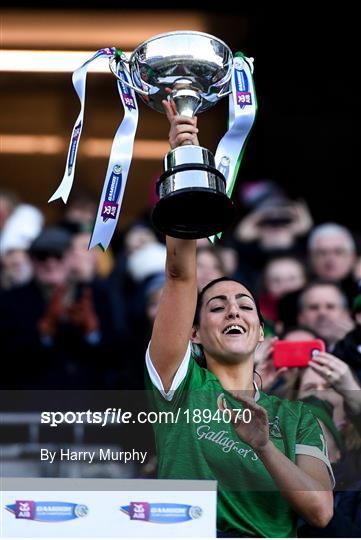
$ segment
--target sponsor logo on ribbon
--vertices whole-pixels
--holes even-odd
[[[16,519],[23,519],[46,522],[53,522],[66,521],[84,517],[88,514],[88,509],[87,505],[74,503],[53,501],[34,501],[16,500],[15,504],[7,505],[5,508],[14,514]]]
[[[130,520],[145,521],[155,523],[165,523],[169,524],[182,522],[200,518],[204,511],[198,506],[174,503],[159,503],[137,502],[131,502],[130,505],[120,507],[120,510],[129,516]]]
[[[101,216],[105,222],[109,219],[116,219],[118,208],[118,203],[122,182],[122,165],[115,165],[109,178],[106,190],[105,197],[102,208]]]
[[[69,153],[69,157],[67,167],[67,171],[68,177],[71,173],[73,168],[75,156],[76,156],[76,150],[78,141],[81,131],[81,122],[80,122],[75,126],[74,130],[71,143],[71,148]]]
[[[128,109],[128,110],[135,109],[136,109],[136,106],[133,97],[132,97],[130,88],[125,85],[119,78],[118,82],[123,100],[124,104]],[[119,74],[121,73],[122,78],[127,82],[128,82],[128,78],[126,73],[125,70],[119,70]]]
[[[249,83],[247,75],[243,67],[244,61],[240,58],[236,58],[234,75],[235,77],[236,97],[237,103],[242,109],[248,105],[252,105],[252,96],[249,90]]]

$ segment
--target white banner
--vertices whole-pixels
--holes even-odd
[[[2,537],[11,538],[21,537],[28,538],[169,538],[179,537],[216,538],[216,481],[170,480],[124,480],[82,479],[46,479],[4,479],[1,506]],[[24,489],[9,489],[13,486],[24,486]],[[31,485],[37,489],[25,489]]]

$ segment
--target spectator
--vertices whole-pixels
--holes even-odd
[[[63,219],[60,221],[59,226],[68,229],[71,233],[92,232],[97,212],[98,202],[96,198],[89,192],[83,189],[76,189],[68,203],[64,208],[64,212]],[[117,242],[117,234],[113,238],[112,246],[109,246],[107,250],[98,251],[97,260],[98,272],[101,277],[105,278],[109,276],[113,269],[114,265],[113,247]]]
[[[124,241],[125,253],[129,256],[143,246],[149,243],[157,242],[157,238],[153,230],[147,224],[140,221],[136,221],[136,222],[132,224],[125,234],[124,237]]]
[[[10,214],[3,225],[0,235],[1,288],[7,289],[24,284],[29,281],[32,277],[33,270],[30,258],[28,253],[28,249],[31,243],[40,232],[44,221],[41,213],[36,207],[26,204],[19,204]]]
[[[204,247],[209,248],[215,251],[220,262],[221,268],[223,271],[223,275],[239,280],[244,279],[244,276],[240,274],[238,253],[234,246],[234,241],[230,238],[224,240],[222,236],[222,240],[215,245],[210,244],[209,240],[205,238],[197,240],[197,250]]]
[[[279,319],[278,306],[278,301],[288,293],[298,291],[304,287],[306,283],[306,272],[302,263],[294,257],[286,255],[272,258],[266,265],[263,276],[260,295],[260,302],[261,310],[265,318],[276,323]]]
[[[257,286],[260,274],[270,257],[282,254],[299,257],[304,257],[306,250],[306,237],[312,226],[312,219],[309,211],[305,203],[301,201],[292,201],[272,182],[263,182],[263,195],[252,199],[251,210],[240,222],[234,232],[234,246],[239,255],[239,271],[249,285],[253,288]]]
[[[356,260],[355,256],[356,250],[353,238],[349,231],[344,227],[335,223],[326,223],[314,228],[310,235],[308,245],[311,267],[318,278],[331,281],[339,282],[348,276],[352,270]]]
[[[73,280],[80,283],[89,283],[99,277],[99,259],[101,255],[101,250],[97,247],[90,250],[88,248],[91,236],[90,232],[84,232],[80,231],[73,234],[72,236],[71,243],[70,274]]]
[[[355,322],[355,328],[348,333],[344,338],[337,342],[334,351],[335,355],[343,359],[355,372],[360,382],[361,380],[361,292],[355,299],[353,303],[353,311]]]
[[[289,249],[293,247],[298,236],[302,236],[308,233],[312,225],[312,221],[308,210],[304,202],[294,202],[284,198],[271,198],[264,202],[241,221],[236,231],[237,239],[243,242],[250,242],[257,241],[262,249],[266,251],[272,251]]]
[[[256,373],[260,376],[263,390],[282,398],[293,399],[295,386],[299,378],[299,368],[294,367],[289,369],[285,367],[278,369],[274,366],[273,359],[273,347],[279,337],[267,337],[263,343],[259,347],[256,353]],[[288,341],[307,341],[315,339],[316,335],[307,329],[296,327],[280,335],[281,339]]]
[[[157,241],[151,241],[142,245],[130,253],[128,257],[127,266],[128,271],[133,280],[138,283],[150,276],[163,270],[165,259],[165,247]]]
[[[315,228],[310,235],[308,243],[308,250],[311,269],[316,277],[320,279],[337,283],[343,290],[351,302],[357,291],[357,287],[352,275],[352,272],[356,262],[356,249],[355,242],[351,234],[347,228],[335,223],[326,223]]]
[[[306,287],[300,296],[299,300],[298,323],[316,333],[319,337],[325,341],[329,351],[332,351],[338,341],[343,338],[354,326],[348,307],[347,298],[336,284],[324,282],[313,282]]]
[[[217,247],[213,247],[210,245],[206,246],[202,246],[197,248],[197,275],[198,289],[200,290],[208,283],[213,280],[223,276],[225,273],[222,261],[221,256]]]
[[[98,201],[92,194],[85,190],[76,190],[72,194],[71,198],[68,203],[64,208],[64,216],[60,226],[66,227],[69,225],[73,225],[77,226],[81,225],[88,228],[92,226],[95,220],[98,205]]]
[[[330,460],[333,465],[336,482],[336,488],[333,518],[323,530],[307,524],[302,525],[298,532],[298,536],[303,537],[361,537],[361,501],[360,496],[361,478],[360,474],[361,466],[361,439],[356,430],[361,428],[361,389],[354,378],[348,366],[341,360],[333,355],[326,353],[320,353],[310,364],[308,368],[302,370],[297,398],[306,402],[316,416],[323,427],[328,448]]]
[[[34,279],[21,287],[4,292],[0,298],[0,321],[3,331],[2,349],[7,358],[11,358],[7,378],[2,381],[2,387],[9,388],[47,389],[52,388],[88,388],[105,387],[104,377],[111,358],[110,348],[119,347],[121,342],[120,331],[116,325],[119,315],[119,304],[115,301],[116,293],[107,294],[92,283],[87,283],[86,287],[75,282],[71,277],[72,262],[71,235],[65,230],[57,227],[45,228],[29,247],[34,267]],[[99,364],[100,356],[103,360]]]
[[[122,236],[122,248],[118,254],[115,269],[113,274],[115,280],[119,285],[125,291],[130,318],[139,317],[139,311],[136,305],[134,310],[132,305],[138,294],[139,285],[146,277],[163,270],[162,265],[164,261],[164,247],[159,243],[155,234],[150,225],[142,220],[137,220],[129,226]],[[161,252],[163,251],[163,257],[159,263],[159,256],[162,257]],[[145,320],[143,318],[139,328],[141,328]],[[142,312],[144,307],[142,304],[141,310]],[[144,247],[144,251],[140,250]]]
[[[283,257],[276,257],[267,263],[264,273],[264,287],[266,291],[276,298],[282,297],[285,293],[294,291],[303,288],[306,282],[306,275],[304,266],[298,259],[285,256]]]
[[[1,269],[0,289],[6,290],[26,283],[31,280],[33,273],[33,269],[30,258],[26,250],[17,248],[14,248],[4,252],[0,257]]]

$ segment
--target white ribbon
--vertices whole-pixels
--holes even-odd
[[[236,53],[234,60],[231,80],[232,92],[229,97],[229,129],[219,143],[216,151],[215,158],[216,167],[225,177],[227,182],[226,187],[227,196],[231,197],[238,171],[249,135],[254,121],[257,109],[257,103],[253,79],[252,75],[253,71],[253,59],[247,58],[241,53]],[[216,238],[220,239],[222,234],[221,232],[216,235],[209,237],[210,242],[215,243]]]
[[[134,141],[138,120],[138,108],[134,91],[125,85],[118,79],[117,84],[122,103],[125,111],[123,120],[118,128],[114,138],[94,227],[90,242],[89,249],[98,244],[105,250],[109,244],[117,224],[133,152]],[[71,136],[64,175],[59,186],[48,202],[61,198],[66,203],[72,187],[78,148],[83,125],[85,103],[86,83],[87,72],[90,63],[99,58],[104,57],[113,58],[118,51],[113,47],[100,49],[87,61],[73,73],[73,84],[79,98],[81,106],[79,114],[75,122]],[[129,76],[120,61],[117,66],[117,75],[121,76],[122,80],[129,82]]]
[[[117,50],[113,47],[111,48],[104,48],[99,50],[79,68],[73,73],[72,79],[73,85],[79,98],[81,106],[80,111],[73,128],[67,157],[65,170],[63,178],[59,186],[48,202],[51,202],[59,198],[63,199],[64,203],[66,203],[72,187],[74,176],[78,147],[83,126],[83,121],[85,104],[86,80],[89,64],[95,60],[102,57],[113,57]]]
[[[124,117],[115,135],[113,142],[102,192],[96,218],[95,224],[89,245],[89,249],[99,244],[105,250],[109,244],[117,224],[124,194],[133,152],[134,141],[138,120],[138,110],[135,93],[132,89],[126,86],[118,79],[117,83],[119,92],[124,108]],[[121,63],[118,63],[117,69],[117,73],[124,80],[129,82],[129,78]]]

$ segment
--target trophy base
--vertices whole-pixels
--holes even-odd
[[[157,230],[171,237],[187,239],[198,239],[208,237],[225,230],[233,223],[236,213],[234,203],[225,194],[218,191],[207,188],[193,187],[195,188],[188,188],[180,189],[160,199],[155,206],[152,213],[152,220],[153,224]]]

